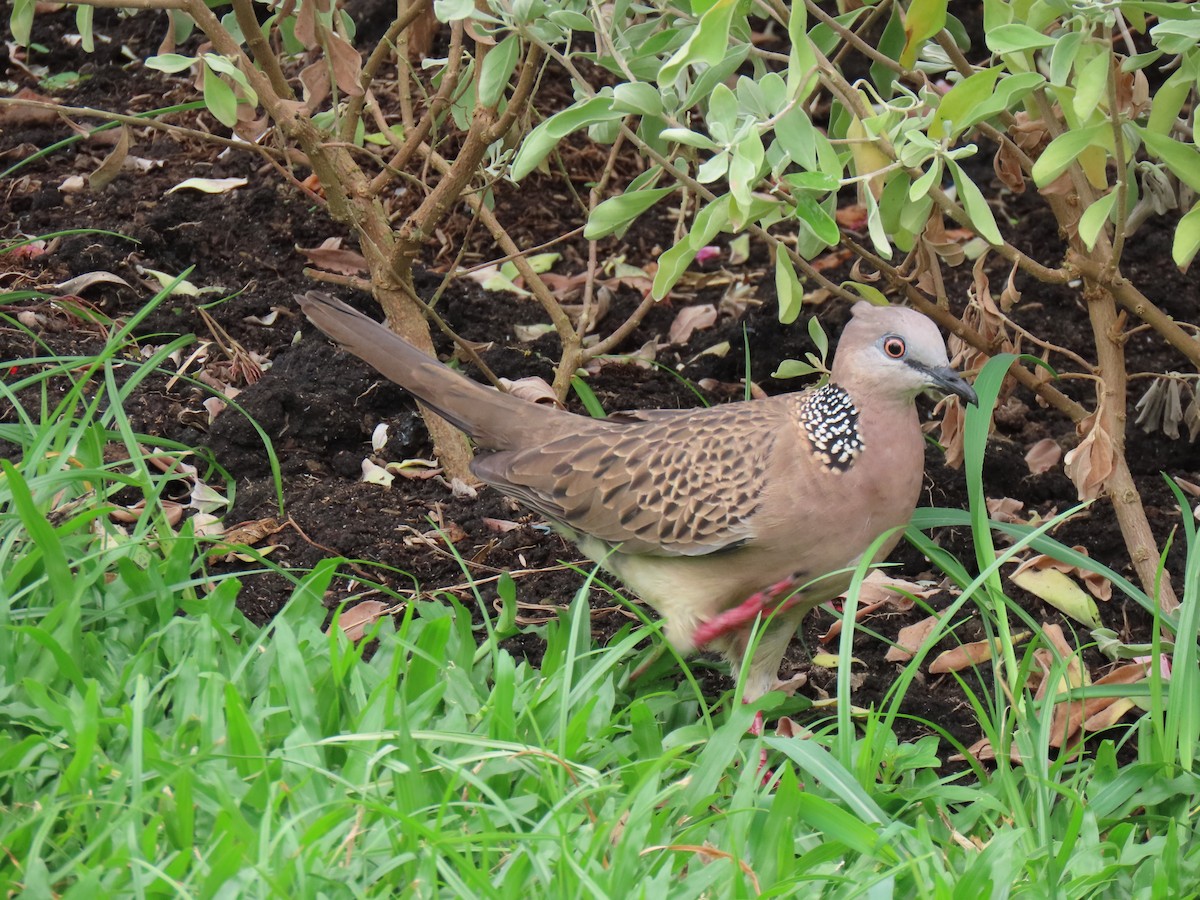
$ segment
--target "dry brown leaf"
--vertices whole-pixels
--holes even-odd
[[[338,624],[347,638],[353,642],[361,640],[365,635],[368,628],[388,613],[391,608],[389,604],[375,600],[363,600],[351,608],[344,610],[338,618]]]
[[[910,660],[928,636],[937,626],[939,622],[939,616],[929,616],[916,623],[901,628],[896,639],[896,645],[890,648],[885,655],[885,659],[890,662],[905,662]]]
[[[686,344],[696,330],[711,328],[717,322],[717,309],[712,303],[685,307],[679,310],[669,330],[668,339],[670,344]]]
[[[500,378],[501,384],[510,395],[533,403],[554,406],[560,408],[565,408],[558,399],[551,386],[543,378],[536,376],[530,376],[515,380]]]
[[[362,58],[346,39],[334,32],[329,32],[327,36],[327,51],[332,65],[334,81],[345,94],[353,97],[362,96],[364,92],[361,82]]]
[[[861,621],[883,608],[899,612],[906,612],[914,606],[914,597],[926,598],[938,592],[941,588],[924,586],[918,583],[886,576],[880,570],[872,570],[860,585],[859,604],[854,621]],[[843,622],[839,619],[833,623],[827,631],[819,637],[820,643],[827,643],[840,635]]]
[[[228,528],[225,533],[225,543],[249,546],[255,546],[267,537],[276,534],[284,528],[287,524],[280,524],[275,518],[264,518],[260,519],[243,521]]]
[[[1094,500],[1099,497],[1105,483],[1115,469],[1115,452],[1112,439],[1103,425],[1099,410],[1079,423],[1076,429],[1087,432],[1081,443],[1066,454],[1064,461],[1066,472],[1075,484],[1080,500]]]
[[[1060,446],[1053,438],[1044,438],[1033,445],[1025,455],[1024,459],[1032,475],[1040,475],[1054,468],[1062,458],[1062,451]]]
[[[930,674],[944,674],[958,671],[990,661],[995,651],[999,646],[999,638],[990,641],[986,640],[969,643],[943,652],[931,663],[928,670]],[[1014,634],[1011,641],[1015,645],[1023,642],[1031,635],[1028,631]]]
[[[948,467],[956,469],[962,466],[964,455],[964,430],[963,409],[957,397],[951,395],[940,401],[935,408],[934,413],[941,411],[941,418],[939,422],[939,443],[945,448],[945,463]]]
[[[505,533],[522,528],[519,523],[507,520],[483,517],[482,522],[488,530],[497,533]]]
[[[368,265],[364,256],[356,250],[341,249],[341,238],[332,237],[327,239],[317,248],[304,248],[297,246],[296,248],[310,263],[318,268],[344,275],[353,275],[368,272]]]
[[[100,164],[88,177],[89,187],[94,191],[102,191],[118,176],[128,154],[130,146],[130,130],[123,124],[119,130],[119,138],[111,151]]]
[[[1024,193],[1026,186],[1025,180],[1018,153],[1015,145],[1003,140],[993,158],[993,169],[999,180],[1015,194]]]

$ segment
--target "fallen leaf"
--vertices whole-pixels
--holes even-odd
[[[505,533],[522,528],[520,524],[514,521],[483,517],[482,522],[488,530],[497,533]]]
[[[696,330],[710,328],[717,322],[717,310],[713,304],[700,305],[684,307],[678,313],[669,330],[668,339],[670,344],[686,344]]]
[[[885,659],[890,662],[906,662],[912,658],[928,636],[937,626],[939,622],[939,616],[929,616],[916,623],[901,628],[896,639],[895,646],[890,647],[885,655]]]
[[[1032,475],[1040,475],[1054,468],[1059,462],[1062,456],[1061,446],[1054,440],[1049,437],[1036,442],[1025,455],[1024,459]]]
[[[1000,638],[978,641],[962,645],[943,652],[931,663],[928,670],[930,674],[943,674],[960,671],[990,661],[1000,646]],[[1012,642],[1014,646],[1025,641],[1030,636],[1030,632],[1026,631],[1012,635]]]
[[[1008,523],[1018,523],[1022,521],[1017,514],[1023,510],[1023,503],[1012,498],[1005,497],[1001,498],[986,499],[985,503],[990,519],[997,522]]]
[[[391,608],[389,604],[375,600],[364,600],[350,608],[345,610],[337,617],[338,624],[347,638],[354,643],[363,638],[368,628],[388,613]]]
[[[243,177],[234,177],[230,178],[188,178],[167,190],[166,195],[182,190],[194,190],[214,194],[226,193],[248,184],[248,179]]]
[[[1108,601],[1112,594],[1112,585],[1108,578],[1096,572],[1076,566],[1043,554],[1036,554],[1020,562],[1013,575],[1029,569],[1054,569],[1064,574],[1080,578],[1092,596],[1101,601]],[[1087,549],[1079,544],[1071,548],[1084,556],[1089,556]]]
[[[297,246],[296,248],[312,265],[324,270],[346,275],[360,274],[368,271],[368,265],[364,256],[357,251],[341,248],[341,238],[328,238],[315,248],[304,248]]]
[[[542,377],[530,376],[515,380],[501,378],[500,382],[509,394],[532,403],[553,406],[559,408],[565,408],[549,384]]]

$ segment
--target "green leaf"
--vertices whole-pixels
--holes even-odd
[[[532,130],[522,143],[512,165],[511,176],[514,181],[518,181],[533,170],[563,138],[575,131],[596,123],[607,122],[623,118],[623,114],[612,109],[612,97],[598,96],[577,103],[555,114]]]
[[[1172,247],[1172,258],[1177,265],[1182,268],[1190,264],[1200,249],[1200,201],[1190,211],[1181,218],[1177,226]]]
[[[663,105],[660,93],[654,86],[645,82],[624,82],[614,87],[612,107],[614,111],[618,110],[625,113],[647,116],[663,116]]]
[[[785,250],[779,248],[776,253],[775,282],[779,304],[779,321],[783,324],[791,324],[796,320],[802,307],[804,290],[797,277],[789,256]]]
[[[1074,66],[1074,62],[1083,38],[1083,33],[1078,31],[1071,31],[1059,38],[1052,51],[1050,65],[1050,81],[1053,85],[1061,87],[1066,85],[1069,76]]]
[[[1089,251],[1093,249],[1104,224],[1108,220],[1114,205],[1117,195],[1117,191],[1111,191],[1090,205],[1081,216],[1079,224],[1079,235]]]
[[[1177,177],[1195,191],[1200,192],[1200,152],[1193,145],[1181,143],[1166,136],[1135,125],[1148,150],[1162,160]]]
[[[845,281],[840,284],[845,289],[854,291],[860,295],[863,299],[876,306],[886,307],[891,306],[885,295],[878,289],[872,286],[852,281]]]
[[[963,131],[973,109],[990,96],[1003,70],[998,67],[993,67],[975,73],[955,85],[941,100],[928,127],[927,134],[935,140],[956,136]]]
[[[237,123],[237,99],[231,87],[208,65],[206,60],[205,73],[203,83],[203,95],[206,106],[213,115],[225,126],[231,128]]]
[[[814,316],[808,320],[808,333],[810,338],[813,342],[817,349],[819,358],[824,359],[827,357],[829,348],[829,339],[818,319]]]
[[[1173,73],[1154,94],[1153,102],[1146,128],[1148,131],[1165,136],[1171,131],[1186,99],[1189,95],[1195,80],[1182,68]]]
[[[9,19],[10,30],[17,44],[23,47],[29,46],[35,9],[35,0],[16,0],[13,4]]]
[[[711,138],[685,128],[671,127],[660,132],[660,137],[666,140],[709,151],[716,150],[718,146]]]
[[[814,235],[828,246],[837,244],[841,236],[836,220],[814,199],[810,196],[802,194],[795,197],[794,202],[794,212],[798,219],[812,231]]]
[[[729,168],[729,184],[737,214],[734,219],[734,226],[739,229],[749,216],[752,205],[752,193],[759,180],[759,174],[764,161],[764,150],[762,142],[756,130],[751,129],[734,148]]]
[[[611,234],[627,225],[663,198],[674,192],[677,188],[670,187],[624,193],[613,197],[597,205],[589,217],[583,236],[588,240],[596,240]]]
[[[1035,163],[1032,170],[1033,179],[1039,187],[1043,187],[1051,182],[1064,172],[1077,158],[1083,150],[1092,145],[1104,146],[1102,139],[1107,133],[1111,138],[1111,127],[1105,123],[1076,130],[1066,131],[1049,144]]]
[[[788,24],[788,32],[791,45],[786,81],[787,93],[798,105],[807,99],[817,84],[818,65],[812,44],[806,32],[807,24],[806,8],[803,3],[792,3]]]
[[[995,53],[1014,53],[1037,49],[1055,45],[1055,40],[1023,24],[1007,24],[985,31],[985,42],[989,50]]]
[[[172,53],[148,57],[144,62],[146,67],[170,74],[174,74],[185,70],[191,67],[196,63],[196,59]]]
[[[992,245],[1001,245],[1005,242],[999,231],[990,207],[980,190],[975,184],[961,169],[955,161],[947,158],[947,164],[953,176],[959,198],[976,232]]]
[[[1086,120],[1097,108],[1106,91],[1109,77],[1110,56],[1108,52],[1103,50],[1086,63],[1076,76],[1076,92],[1072,104],[1076,115],[1082,120]]]
[[[483,61],[479,82],[479,103],[486,107],[496,107],[503,95],[516,66],[520,53],[520,39],[515,33],[508,36],[488,52]]]
[[[661,86],[672,85],[685,66],[703,63],[713,67],[725,59],[732,16],[738,0],[716,0],[701,17],[696,27],[686,42],[660,69],[657,80]]]
[[[780,362],[778,367],[771,375],[772,378],[781,379],[788,379],[810,375],[819,371],[816,367],[804,362],[792,359],[785,359]]]
[[[713,201],[699,211],[687,236],[661,255],[652,287],[652,294],[657,300],[665,297],[690,264],[700,248],[710,243],[713,237],[729,224],[731,198],[727,193]]]
[[[727,145],[732,142],[737,125],[737,101],[733,91],[723,84],[718,84],[713,90],[709,98],[708,109],[706,120],[709,132],[720,144]]]
[[[1002,78],[990,97],[986,98],[972,110],[968,112],[963,124],[965,128],[992,117],[1003,111],[1011,109],[1035,89],[1045,84],[1045,78],[1038,72],[1024,72]]]
[[[919,50],[925,41],[939,33],[946,24],[947,0],[911,0],[904,22],[906,42],[899,59],[900,65],[905,69],[912,69]]]
[[[440,22],[447,23],[472,17],[477,12],[473,0],[434,0],[434,12],[436,17]]]

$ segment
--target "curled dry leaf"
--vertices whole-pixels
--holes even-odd
[[[961,467],[964,457],[964,418],[963,409],[957,397],[949,396],[938,402],[934,412],[936,416],[941,411],[941,418],[938,424],[939,430],[939,442],[945,450],[945,465],[955,469]]]
[[[1054,468],[1059,462],[1062,456],[1061,446],[1054,440],[1050,438],[1045,438],[1036,442],[1026,453],[1024,459],[1032,475],[1040,475]]]
[[[406,459],[399,462],[387,462],[383,468],[387,473],[410,480],[426,480],[436,477],[441,474],[442,470],[435,461],[417,458],[413,459]]]
[[[1015,145],[1003,140],[993,158],[993,169],[999,180],[1015,194],[1024,193],[1026,186],[1022,168],[1020,162],[1020,156]]]
[[[906,662],[912,658],[928,636],[932,633],[939,623],[939,616],[929,616],[916,623],[901,628],[896,640],[895,646],[890,647],[885,656],[886,660],[890,662]]]
[[[1000,646],[998,639],[973,642],[942,652],[929,666],[929,674],[943,674],[960,671],[989,661]],[[1015,646],[1029,638],[1030,632],[1026,631],[1012,635],[1012,642]]]
[[[565,408],[558,399],[551,386],[542,378],[535,376],[530,376],[515,380],[501,378],[500,381],[506,391],[514,396],[532,403],[536,403]]]
[[[1023,503],[1012,498],[1005,497],[1001,498],[990,498],[985,501],[989,517],[994,521],[1005,523],[1018,523],[1023,521],[1018,515],[1023,509]]]
[[[1099,497],[1105,483],[1115,469],[1115,450],[1111,437],[1104,425],[1099,410],[1083,420],[1077,428],[1086,434],[1080,444],[1066,454],[1064,461],[1067,474],[1075,484],[1080,500],[1094,500]]]
[[[367,629],[389,612],[391,608],[389,604],[375,600],[363,600],[354,606],[343,611],[338,618],[338,624],[347,638],[353,642],[359,641],[365,636]]]

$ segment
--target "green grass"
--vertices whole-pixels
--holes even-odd
[[[965,592],[921,653],[903,669],[881,707],[861,714],[847,704],[814,725],[811,739],[746,736],[752,709],[701,694],[694,680],[663,676],[665,663],[631,685],[630,672],[648,657],[643,629],[626,628],[600,648],[591,639],[583,589],[559,620],[537,629],[547,648],[539,669],[515,658],[499,645],[517,627],[504,612],[480,626],[453,597],[407,604],[402,616],[377,623],[370,660],[335,627],[324,633],[322,596],[339,572],[339,560],[291,574],[294,596],[268,628],[257,628],[237,611],[238,579],[215,579],[204,567],[206,544],[161,513],[167,480],[144,459],[150,439],[135,433],[123,411],[124,398],[165,358],[166,348],[146,362],[127,352],[130,323],[93,359],[6,361],[0,396],[19,410],[0,435],[22,451],[0,476],[0,880],[7,892],[29,897],[340,897],[344,896],[547,897],[1186,897],[1199,892],[1196,627],[1200,600],[1200,551],[1190,522],[1179,533],[1189,552],[1183,608],[1161,624],[1177,637],[1171,677],[1124,688],[1146,707],[1136,721],[1074,760],[1049,748],[1051,700],[1036,701],[1024,683],[1034,642],[1014,647],[1009,624],[1019,613],[1004,595],[986,521],[973,520],[984,566],[951,559],[913,533]],[[964,687],[986,733],[1001,747],[1017,732],[1025,761],[945,775],[939,764],[958,748],[943,736],[902,744],[893,733],[906,692],[919,689],[929,647],[969,615],[981,616],[1001,643],[996,662]],[[107,509],[145,499],[149,512],[125,532],[110,523]],[[969,419],[969,479],[979,479],[985,422]],[[760,746],[769,747],[778,780],[765,788],[754,771]],[[918,524],[964,523],[963,511],[930,510]],[[1018,541],[1055,550],[1047,529],[1014,533]],[[1118,765],[1117,742],[1132,748],[1135,763]],[[856,627],[848,621],[840,654],[847,660]],[[1118,580],[1118,588],[1140,602],[1135,586]]]

